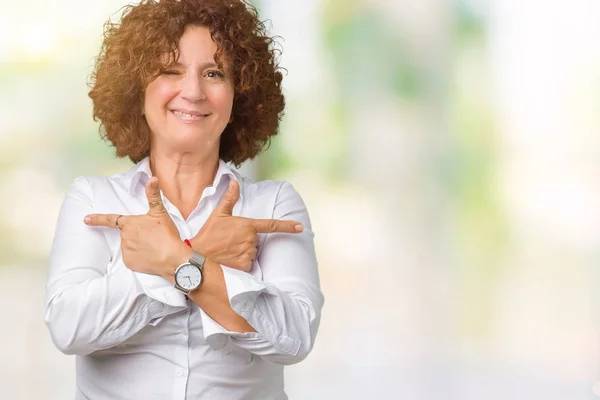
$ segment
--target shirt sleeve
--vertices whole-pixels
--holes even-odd
[[[181,309],[166,305],[146,295],[143,287],[132,270],[125,268],[115,268],[115,272],[107,273],[107,267],[112,261],[111,251],[102,230],[107,228],[89,227],[83,223],[84,216],[93,212],[93,197],[91,187],[87,179],[81,176],[73,182],[64,200],[60,211],[49,261],[45,313],[45,321],[54,343],[59,350],[66,354],[85,355],[101,349],[113,347],[132,336],[148,324]]]
[[[213,347],[222,347],[227,342],[222,337],[228,337],[233,344],[261,357],[268,361],[281,364],[294,364],[305,358],[312,349],[318,329],[324,300],[320,285],[311,224],[305,204],[291,184],[283,182],[279,189],[274,208],[272,218],[286,220],[295,220],[303,223],[304,229],[300,234],[271,233],[267,235],[259,254],[258,261],[263,273],[262,281],[249,273],[222,266],[229,299],[232,309],[246,320],[257,332],[241,333],[228,331],[201,311],[206,341]]]

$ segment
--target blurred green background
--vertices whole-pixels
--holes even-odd
[[[557,399],[580,400],[600,397],[600,259],[600,112],[600,2],[593,0],[550,1],[484,0],[263,0],[255,1],[272,34],[280,36],[287,108],[281,131],[265,154],[242,167],[242,172],[257,179],[283,179],[291,181],[306,200],[313,222],[326,302],[320,333],[313,354],[303,363],[286,369],[290,399]],[[123,1],[31,0],[17,3],[0,0],[0,298],[5,310],[0,337],[0,395],[7,399],[67,399],[74,394],[74,359],[56,351],[43,324],[45,270],[59,208],[68,184],[78,175],[108,175],[130,169],[130,161],[115,159],[112,149],[100,140],[97,126],[92,120],[87,81],[101,42],[102,24],[110,17],[116,18]]]

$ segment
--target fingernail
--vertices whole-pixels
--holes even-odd
[[[297,225],[295,225],[295,230],[298,232],[302,232],[303,230],[303,225],[299,224]]]
[[[84,223],[88,224],[91,223],[91,217],[87,216],[84,219]]]
[[[233,190],[234,184],[232,179],[229,183],[229,189],[227,190],[231,191]]]

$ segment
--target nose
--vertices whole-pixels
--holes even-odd
[[[202,82],[201,77],[196,74],[187,74],[181,82],[181,96],[185,99],[191,102],[198,102],[204,100],[206,97],[203,86]]]

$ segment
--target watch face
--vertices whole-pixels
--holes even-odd
[[[200,284],[202,278],[200,270],[197,266],[187,263],[189,264],[184,264],[177,269],[175,276],[175,280],[178,285],[182,288],[189,291],[196,289]]]

